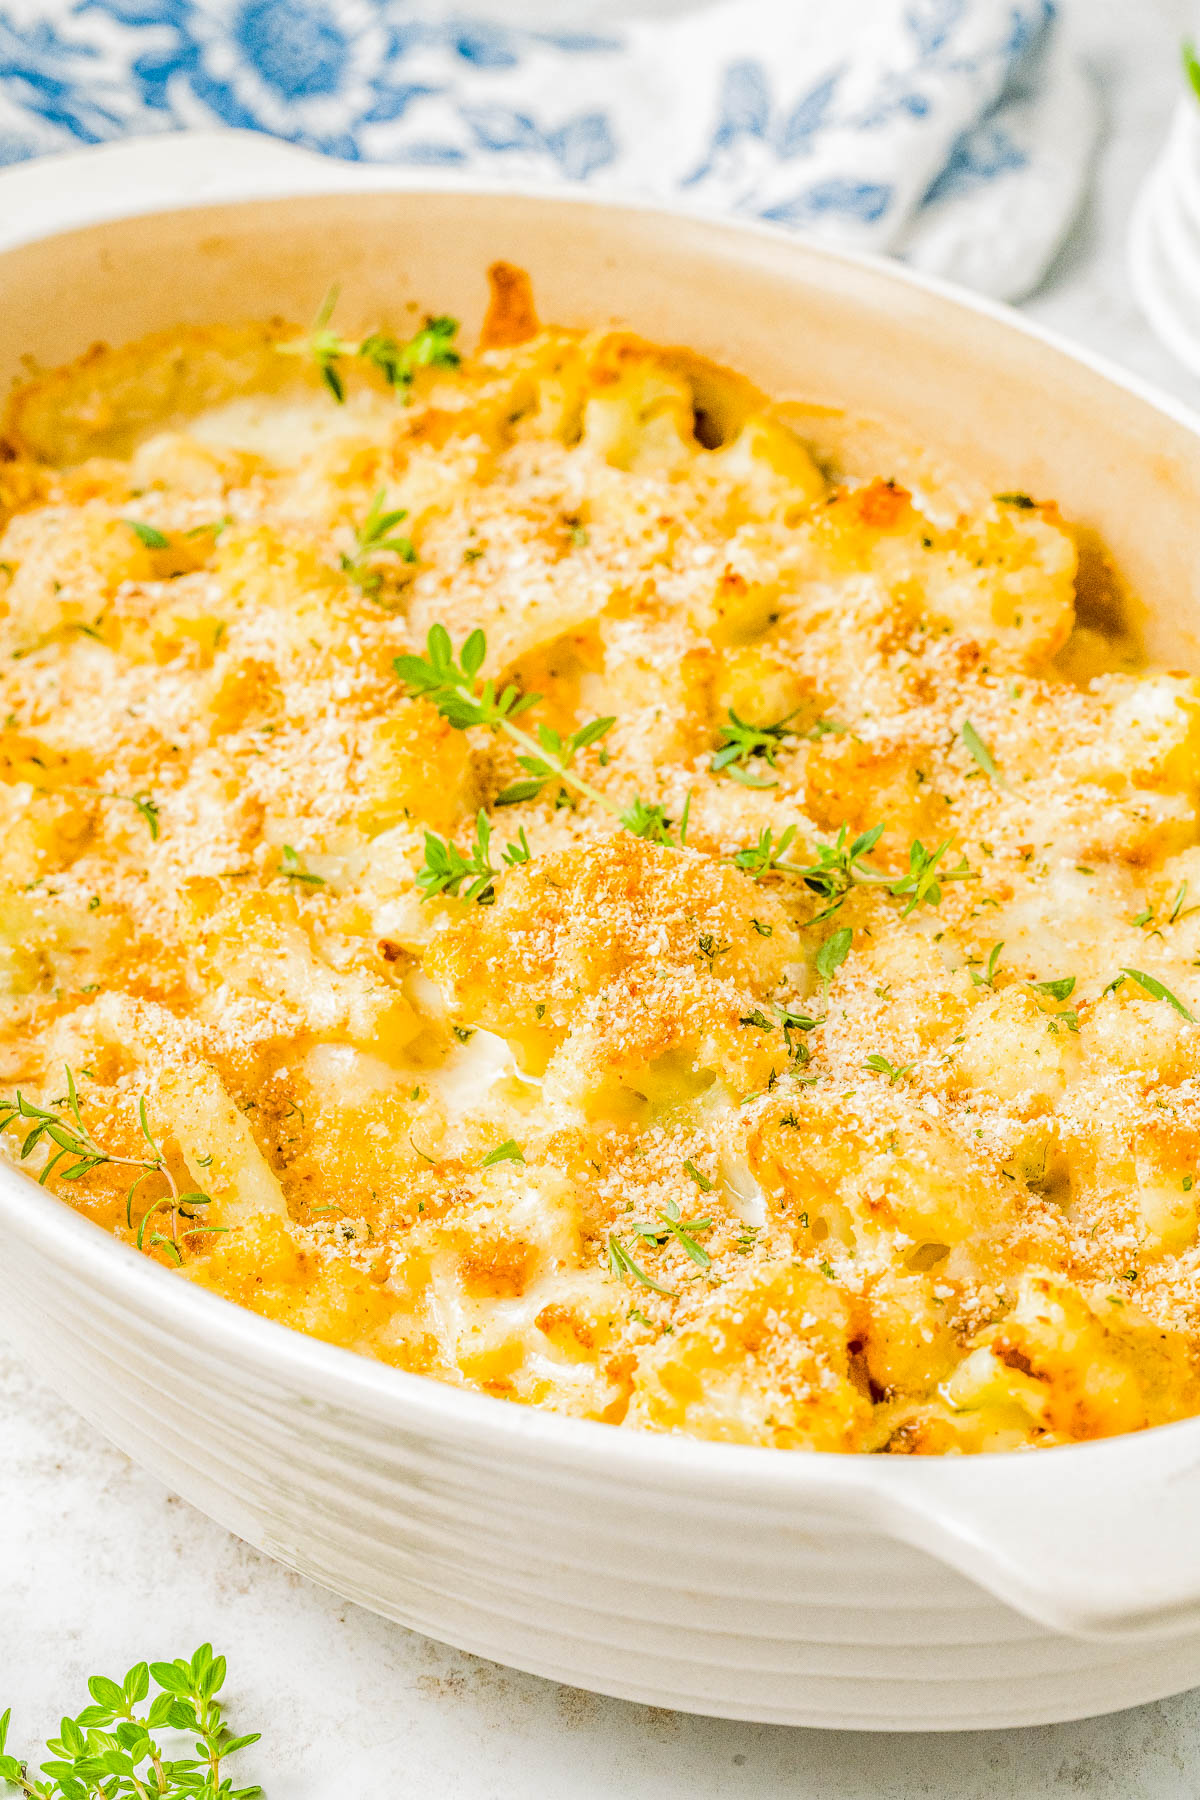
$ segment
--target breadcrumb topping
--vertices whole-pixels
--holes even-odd
[[[484,347],[460,357],[450,320],[356,344],[274,325],[168,334],[46,374],[13,398],[0,474],[0,1057],[5,1149],[103,1228],[231,1301],[386,1362],[513,1400],[639,1429],[791,1448],[924,1454],[1055,1445],[1200,1413],[1200,836],[1200,681],[1143,666],[1131,643],[1075,619],[1076,539],[1050,500],[1003,494],[956,518],[884,477],[857,479],[740,379],[627,335],[539,329],[523,277],[498,271]]]

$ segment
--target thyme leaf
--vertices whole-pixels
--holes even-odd
[[[937,907],[942,896],[941,882],[978,879],[978,874],[970,870],[964,856],[954,869],[938,867],[949,845],[949,839],[944,840],[935,850],[928,850],[915,838],[909,850],[909,872],[904,876],[891,882],[890,891],[896,897],[908,897],[908,904],[900,916],[907,918],[923,903]]]
[[[1195,1015],[1155,976],[1128,967],[1121,969],[1104,991],[1115,991],[1126,978],[1131,978],[1153,998],[1168,1003],[1187,1023],[1197,1023]]]
[[[148,549],[161,550],[169,547],[169,538],[160,529],[143,522],[127,518],[122,521],[130,528],[141,543]]]
[[[388,535],[409,515],[406,508],[384,511],[385,490],[381,488],[376,493],[363,523],[356,530],[354,552],[340,555],[340,567],[364,593],[370,596],[377,594],[382,582],[382,573],[370,560],[384,551],[394,553],[406,564],[416,563],[417,554],[411,539],[404,535]]]
[[[882,1074],[888,1078],[889,1086],[894,1086],[914,1069],[915,1063],[898,1066],[893,1064],[883,1055],[877,1053],[869,1056],[863,1066],[870,1071]]]
[[[983,772],[993,781],[999,782],[1000,778],[998,769],[991,751],[983,740],[970,720],[966,719],[963,724],[961,733],[964,744],[968,752]]]
[[[635,1260],[630,1252],[615,1233],[609,1232],[607,1239],[607,1257],[609,1270],[617,1277],[631,1276],[645,1288],[665,1296],[673,1295],[675,1291],[655,1281]]]
[[[852,944],[852,932],[850,928],[844,927],[834,933],[821,944],[814,960],[817,972],[824,983],[828,984],[837,970],[845,961]]]
[[[508,1139],[496,1147],[482,1158],[479,1167],[485,1169],[507,1161],[525,1163],[523,1153],[514,1139]]]
[[[734,709],[730,707],[727,722],[720,727],[721,741],[708,766],[713,774],[725,773],[746,786],[761,788],[775,787],[778,783],[752,775],[749,766],[752,758],[760,759],[773,769],[776,765],[776,756],[786,738],[798,735],[790,726],[790,722],[796,715],[795,711],[772,724],[754,726],[741,719]]]

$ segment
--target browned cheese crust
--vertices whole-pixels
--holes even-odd
[[[292,1327],[443,1382],[630,1428],[792,1448],[936,1453],[1054,1444],[1132,1430],[1200,1411],[1200,1027],[1200,683],[1141,665],[1128,642],[1076,620],[1077,538],[1050,502],[984,497],[968,512],[885,479],[847,479],[746,382],[624,334],[541,329],[521,272],[501,268],[479,353],[454,365],[449,324],[398,326],[389,352],[276,325],[171,333],[44,375],[14,397],[0,472],[0,1093],[25,1099],[0,1142],[63,1198],[183,1277]],[[448,642],[461,677],[423,693],[410,661]]]

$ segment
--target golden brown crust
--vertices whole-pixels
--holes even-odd
[[[70,1120],[64,1063],[105,1159],[51,1185],[102,1226],[230,1299],[365,1354],[492,1394],[632,1427],[788,1447],[931,1454],[1076,1441],[1200,1411],[1200,1094],[1200,682],[1138,667],[1117,615],[1119,583],[1049,504],[1010,495],[965,511],[890,480],[832,486],[823,445],[802,441],[746,382],[627,334],[538,331],[525,278],[500,265],[482,354],[459,367],[422,361],[392,390],[383,364],[334,338],[332,390],[309,340],[272,326],[167,334],[43,376],[15,399],[0,502],[0,1078]],[[440,624],[457,656],[475,629],[487,635],[478,681],[526,702],[501,729],[458,723],[403,675]]]

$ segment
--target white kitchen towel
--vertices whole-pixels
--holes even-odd
[[[668,18],[635,20],[608,32],[507,26],[494,18],[452,17],[397,0],[0,0],[0,163],[134,134],[222,124],[257,129],[334,156],[584,184],[595,190],[734,212],[804,230],[832,243],[888,252],[1002,298],[1018,298],[1039,281],[1077,210],[1093,142],[1096,112],[1089,82],[1062,39],[1052,0],[720,0]]]

